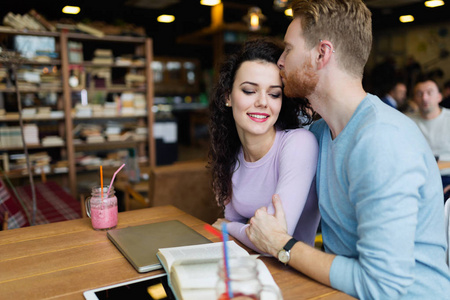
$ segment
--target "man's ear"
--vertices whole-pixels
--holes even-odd
[[[320,42],[318,48],[318,53],[316,63],[319,70],[323,68],[330,60],[332,56],[335,52],[333,46],[331,42],[326,40],[320,40]]]

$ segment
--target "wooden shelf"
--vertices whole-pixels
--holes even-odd
[[[75,150],[78,151],[96,150],[108,148],[106,149],[121,149],[134,148],[143,143],[147,143],[147,140],[141,141],[136,141],[132,140],[130,141],[119,141],[111,142],[107,141],[100,143],[91,143],[75,144]]]
[[[53,92],[60,93],[64,90],[63,89],[62,87],[54,88],[44,88],[36,87],[34,88],[19,88],[19,92],[22,93],[28,93],[47,92]],[[10,88],[6,88],[0,89],[0,92],[13,93],[17,92],[16,91],[16,89],[12,87]]]
[[[95,91],[102,91],[114,93],[115,92],[139,92],[143,93],[147,91],[147,89],[146,87],[138,88],[127,87],[123,86],[125,87],[115,87],[95,88],[71,88],[70,91],[73,92],[81,92],[82,90]]]
[[[30,176],[26,173],[24,173],[12,171],[13,172],[4,172],[5,175],[10,179],[22,178],[26,178]],[[66,174],[69,172],[56,172],[56,173],[52,171],[53,172],[45,173],[44,172],[45,176],[56,176],[64,174]],[[42,177],[42,174],[40,173],[32,173],[33,177]]]
[[[128,115],[117,115],[111,116],[107,115],[103,116],[95,115],[87,117],[78,117],[74,115],[73,114],[73,119],[76,120],[81,120],[100,119],[130,119],[146,117],[147,116],[147,112],[144,112],[140,114]]]
[[[30,149],[41,149],[58,148],[62,148],[66,146],[65,144],[61,145],[50,145],[46,146],[40,145],[27,145],[27,148]],[[24,150],[24,147],[22,146],[12,146],[10,147],[0,147],[0,151],[11,151]]]
[[[53,60],[47,61],[43,61],[27,60],[23,61],[23,64],[30,65],[61,65],[61,60],[51,59]]]
[[[102,64],[94,63],[90,61],[86,61],[84,62],[79,64],[71,63],[71,65],[78,65],[91,68],[97,68],[95,67],[102,68],[106,67],[113,68],[118,68],[137,69],[142,69],[146,67],[145,64],[138,64],[140,65],[134,64],[126,65],[114,63],[112,64]]]
[[[89,40],[93,41],[112,42],[134,43],[140,44],[141,43],[145,43],[147,38],[145,37],[136,37],[126,36],[108,35],[104,35],[106,36],[100,38],[95,36],[90,35],[88,34],[80,33],[69,32],[67,35],[68,39],[89,41]]]
[[[54,117],[44,116],[36,116],[38,115],[31,117],[22,117],[23,121],[29,122],[38,121],[54,121],[63,120],[66,118],[63,116]],[[0,116],[0,122],[19,122],[19,118],[17,117]]]
[[[63,31],[58,32],[35,31],[10,29],[3,26],[0,30],[0,36],[5,39],[9,36],[22,35],[46,37],[54,37],[57,51],[61,59],[52,59],[47,62],[30,60],[23,63],[27,65],[43,66],[48,65],[59,65],[61,74],[62,86],[55,88],[42,88],[38,86],[30,88],[19,88],[20,93],[30,93],[53,92],[58,93],[57,110],[64,110],[64,117],[51,117],[35,116],[23,118],[26,122],[49,121],[58,121],[55,125],[58,135],[65,138],[65,146],[46,146],[38,145],[28,146],[28,149],[37,149],[60,148],[61,157],[68,162],[68,177],[69,187],[73,196],[77,197],[77,173],[79,169],[76,165],[75,151],[98,151],[133,148],[137,149],[138,154],[149,158],[149,166],[156,166],[156,149],[152,127],[154,116],[152,111],[154,94],[153,75],[150,64],[153,60],[153,47],[152,40],[148,37],[114,36],[109,35],[99,38],[88,34]],[[88,91],[102,91],[108,93],[121,93],[126,92],[145,93],[146,112],[130,115],[79,117],[73,116],[73,92],[81,91],[81,88],[70,88],[69,81],[71,66],[77,65],[89,68],[113,68],[138,69],[146,77],[141,87],[137,88],[122,86],[117,86],[101,88],[88,88]],[[73,138],[74,122],[79,121],[88,122],[88,120],[116,120],[125,122],[129,119],[133,119],[137,125],[148,127],[148,133],[144,141],[109,142],[90,144],[75,144]],[[130,44],[134,50],[133,55],[138,55],[145,58],[145,63],[136,65],[110,64],[101,65],[86,61],[79,64],[69,62],[68,52],[68,41],[79,41],[88,48],[88,43],[114,49],[121,46],[113,43]],[[19,117],[12,117],[0,116],[0,122],[19,122]],[[23,147],[0,147],[1,152],[23,150]],[[15,87],[0,88],[0,92],[16,93]],[[24,177],[29,175],[15,175],[11,172],[11,176]]]
[[[54,37],[59,37],[61,33],[57,32],[42,31],[30,30],[27,29],[23,30],[19,30],[11,28],[11,29],[4,27],[0,29],[0,34],[19,35],[31,35],[35,36]]]

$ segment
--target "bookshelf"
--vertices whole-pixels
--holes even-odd
[[[42,58],[38,61],[32,57],[24,61],[20,68],[39,70],[50,67],[57,75],[57,79],[45,86],[40,82],[18,86],[22,99],[29,98],[36,102],[31,105],[36,111],[31,110],[26,113],[22,109],[22,118],[25,124],[38,125],[40,142],[26,145],[32,153],[47,153],[52,158],[51,167],[46,169],[47,176],[65,174],[72,195],[77,196],[77,176],[81,172],[97,169],[92,166],[84,166],[79,164],[80,157],[85,153],[95,157],[96,153],[134,149],[145,166],[155,166],[156,157],[152,126],[154,119],[152,110],[154,93],[153,75],[150,64],[153,60],[152,39],[144,37],[112,36],[97,37],[87,34],[64,31],[58,32],[31,31],[0,28],[0,42],[11,47],[15,36],[54,37],[56,58]],[[9,105],[8,99],[15,98],[15,87],[4,79],[0,84],[0,102],[0,128],[17,128],[19,123],[18,111]],[[23,145],[2,143],[0,135],[0,155],[4,164],[11,166],[11,161],[4,163],[8,156],[19,155],[23,150]],[[99,137],[90,139],[76,136],[77,130],[81,125],[90,128],[100,128]],[[112,54],[111,59],[105,63],[94,62],[93,55],[96,49],[107,49]],[[138,58],[134,61],[116,61],[116,56],[127,55]],[[44,100],[47,94],[52,94],[53,102],[45,110],[40,107],[47,106]],[[11,171],[6,174],[12,178],[24,177],[29,175]],[[110,78],[96,80],[92,74],[101,74]],[[64,142],[52,144],[53,138],[60,139]],[[114,128],[110,128],[115,133],[110,135],[107,131],[112,123]],[[74,59],[75,50],[80,52],[78,58]],[[82,95],[87,96],[87,102],[79,103],[85,100]],[[48,136],[47,143],[42,142]],[[125,76],[131,78],[128,82]],[[122,132],[116,132],[118,127]],[[28,76],[37,76],[35,73]],[[73,81],[74,75],[77,80]]]

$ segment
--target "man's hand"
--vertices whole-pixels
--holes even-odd
[[[278,253],[291,237],[287,234],[287,226],[285,216],[280,197],[278,195],[274,195],[272,199],[275,210],[274,216],[267,213],[267,207],[262,207],[256,211],[254,216],[250,220],[250,225],[246,230],[247,235],[254,245],[263,252],[268,253],[276,257]]]

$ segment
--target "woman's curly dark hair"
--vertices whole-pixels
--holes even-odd
[[[262,61],[272,63],[276,65],[279,58],[283,51],[282,47],[277,43],[267,38],[247,41],[243,46],[240,51],[230,56],[222,65],[220,71],[219,78],[213,90],[209,108],[210,112],[209,131],[211,139],[209,153],[209,166],[212,171],[212,185],[218,205],[223,207],[230,201],[232,193],[232,176],[237,160],[237,155],[240,149],[241,143],[237,131],[231,108],[225,106],[227,97],[231,94],[233,85],[237,71],[244,61]],[[302,125],[310,124],[311,120],[311,116],[306,112],[312,111],[308,101],[306,99],[288,98],[283,94],[282,106],[275,127],[279,130],[298,128],[300,124],[299,115],[301,114],[305,121]]]

